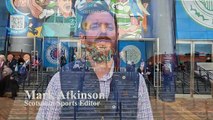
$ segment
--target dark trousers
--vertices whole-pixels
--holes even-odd
[[[10,79],[10,76],[6,76],[4,79],[0,80],[0,96],[3,96],[6,91],[11,91],[12,95],[12,97],[16,97],[17,95],[17,94],[19,87],[17,81],[14,79]]]
[[[5,92],[6,86],[6,82],[3,78],[1,81],[0,79],[0,96],[3,96]]]
[[[18,82],[17,81],[13,79],[14,80],[10,80],[10,87],[12,95],[12,97],[16,97],[17,95],[17,93],[19,89]]]
[[[171,75],[164,75],[163,78],[164,78],[163,85],[164,85],[164,89],[162,89],[166,92],[167,91],[171,91],[172,90],[172,86],[173,78]]]

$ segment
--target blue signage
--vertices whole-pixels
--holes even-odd
[[[181,0],[176,0],[176,38],[179,39],[183,40],[184,39],[203,39],[208,40],[213,39],[213,14],[212,16],[213,10],[208,7],[206,3],[203,3],[206,1],[199,1],[193,0],[195,1]]]
[[[127,62],[132,63],[133,63],[137,66],[139,66],[141,62],[141,61],[146,59],[146,53],[145,44],[146,43],[137,41],[133,41],[129,40],[131,41],[119,41],[119,54],[121,59],[120,60],[120,67],[127,67],[125,66],[129,63]]]

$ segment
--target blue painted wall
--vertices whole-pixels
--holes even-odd
[[[9,13],[8,12],[4,3],[4,2],[0,4],[0,34],[1,38],[3,35],[5,38],[6,34],[6,28],[5,27],[7,26],[8,18]]]
[[[9,14],[4,3],[4,1],[0,1],[2,2],[0,5],[0,51],[3,51],[4,49],[6,34],[6,28],[8,20],[8,16]]]
[[[179,39],[198,39],[213,40],[213,29],[207,28],[194,21],[186,12],[182,5],[181,0],[176,0],[176,38]]]

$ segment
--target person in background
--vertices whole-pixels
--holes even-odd
[[[173,78],[173,68],[172,70],[173,66],[173,65],[170,60],[166,60],[163,62],[162,71],[163,79],[164,79],[163,83],[164,87],[164,91],[168,91],[167,90],[171,91],[171,89],[172,91],[171,82]]]
[[[14,73],[15,69],[17,62],[14,58],[14,55],[12,54],[8,54],[7,59],[6,65],[13,70]]]
[[[5,89],[4,87],[5,91],[11,91],[11,96],[10,98],[14,100],[15,100],[15,97],[17,97],[17,92],[19,88],[17,81],[15,79],[14,74],[12,70],[12,69],[5,65],[4,66],[3,74],[1,75],[3,75],[3,79],[2,80],[4,84],[5,82]]]
[[[16,79],[15,81],[13,75],[13,70],[5,64],[6,59],[4,55],[0,55],[0,71],[1,75],[0,84],[0,96],[3,96],[6,91],[11,90],[12,94],[13,95],[9,98],[12,98],[14,100],[17,95],[18,87]]]
[[[1,66],[3,67],[2,70],[2,79],[0,81],[0,96],[3,96],[6,91],[7,91],[10,86],[9,86],[11,81],[10,80],[11,75],[13,71],[6,65]]]
[[[135,65],[134,61],[132,61],[131,66],[131,72],[135,72]]]
[[[16,57],[18,62],[18,66],[23,65],[24,64],[24,60],[22,56],[20,55],[19,55]]]
[[[3,96],[5,88],[5,81],[4,83],[2,79],[4,78],[3,77],[3,71],[6,59],[4,55],[0,55],[0,96]]]
[[[60,59],[60,63],[61,67],[62,67],[67,64],[67,60],[64,54],[63,54]]]
[[[139,68],[137,70],[138,73],[143,75],[144,73],[144,62],[142,61]]]
[[[146,73],[148,77],[149,81],[151,81],[152,85],[154,83],[153,79],[154,73],[154,67],[152,63],[152,62],[149,61],[147,66],[146,69]]]
[[[207,55],[206,62],[212,62],[211,58],[212,57],[208,56]]]
[[[23,61],[24,59],[23,64],[21,59],[20,64],[18,67],[20,68],[18,68],[19,80],[19,84],[23,82],[27,79],[29,75],[30,65],[30,55],[29,54],[25,54],[23,57]]]
[[[185,71],[186,67],[184,63],[185,62],[180,61],[179,66],[179,71]]]
[[[2,75],[3,67],[5,64],[6,59],[4,55],[0,55],[0,81],[2,79]]]
[[[23,57],[24,61],[24,64],[23,64],[27,69],[29,72],[30,60],[30,55],[29,54],[25,54]]]
[[[132,69],[131,63],[129,60],[126,65],[126,72],[131,72],[131,67]]]

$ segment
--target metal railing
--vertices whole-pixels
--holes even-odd
[[[42,81],[38,84],[38,86],[35,88],[35,95],[37,95],[36,93],[38,93],[39,89],[41,89],[41,93],[44,93],[44,89],[47,88],[48,84],[51,79],[53,75],[52,75],[52,73],[46,73],[46,75],[45,75],[46,77],[44,77],[45,78],[45,80],[42,78]],[[23,90],[25,90],[25,85],[23,84]],[[32,98],[29,99],[29,100],[32,100]],[[31,96],[32,97],[32,95]],[[35,97],[37,97],[35,96]],[[25,81],[26,82],[26,81]]]
[[[197,79],[198,77],[196,86],[198,91],[199,91],[198,79],[203,82],[204,82],[204,87],[206,92],[207,90],[207,86],[208,88],[207,83],[208,82],[209,82],[213,80],[213,78],[209,77],[212,76],[213,76],[213,74],[210,72],[213,71],[213,70],[206,70],[203,68],[199,66],[198,67],[198,73],[196,74],[197,76],[196,77]],[[210,85],[209,87],[211,87]]]
[[[151,87],[154,91],[154,94],[155,98],[157,94],[156,91],[157,93],[156,88],[152,82],[153,81],[154,83],[154,76],[152,81],[151,81],[148,76],[149,75],[145,74],[143,75],[146,82],[149,95],[150,97],[151,95]]]
[[[182,78],[177,75],[173,76],[176,78],[175,83],[175,88],[176,86],[176,81],[179,80],[181,81],[182,91],[183,94],[185,94],[185,89],[186,85],[188,87],[190,87],[190,82],[188,81],[187,83],[187,79],[191,78],[190,77],[189,78],[190,74],[184,71],[181,71],[182,77]],[[195,90],[194,91],[193,89],[194,93],[199,94],[199,92]],[[176,92],[176,87],[175,90]]]

